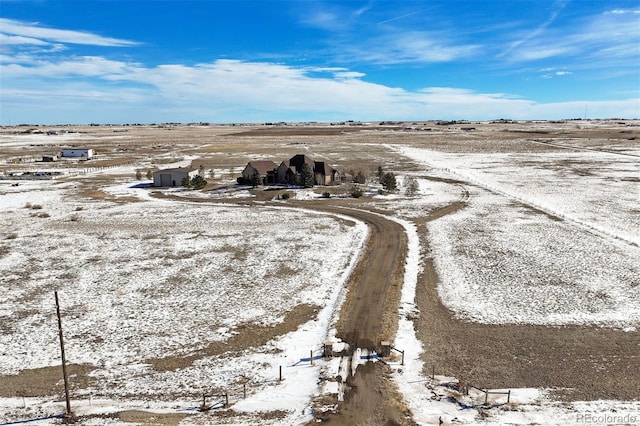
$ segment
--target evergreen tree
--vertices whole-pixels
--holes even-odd
[[[205,185],[206,187],[207,182],[202,176],[198,175],[197,175],[191,179],[191,186],[192,188],[197,190],[202,189]]]
[[[254,170],[253,174],[250,177],[248,182],[247,183],[255,188],[255,187],[260,185],[262,183],[261,180],[260,176],[258,172]]]
[[[364,184],[366,181],[366,177],[362,171],[358,171],[358,172],[354,177],[353,179],[354,183]]]
[[[388,192],[394,192],[397,188],[397,184],[395,176],[392,172],[387,172],[382,175],[381,183],[384,189]]]
[[[313,172],[310,166],[306,163],[304,163],[302,167],[302,184],[304,188],[310,188],[314,186],[315,180]]]

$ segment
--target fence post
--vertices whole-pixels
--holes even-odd
[[[507,403],[511,402],[510,401],[510,395],[511,391],[509,388],[507,395]]]
[[[405,351],[403,351],[405,350],[401,351],[402,356],[401,361],[401,365],[404,365],[404,361]]]
[[[484,405],[487,405],[488,399],[488,391],[486,390],[484,390],[485,394],[485,400]]]
[[[313,365],[313,350],[310,350],[310,364]]]
[[[282,381],[282,365],[280,365],[279,368],[279,381]]]
[[[243,383],[243,397],[245,400],[247,396],[246,395],[246,383]]]
[[[228,408],[229,406],[229,397],[228,392],[229,391],[225,392],[225,408]]]

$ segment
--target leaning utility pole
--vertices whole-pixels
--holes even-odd
[[[66,416],[72,416],[70,401],[68,382],[68,378],[66,368],[66,360],[64,346],[63,334],[62,325],[58,295],[57,291],[54,292],[55,298],[56,308],[58,324],[59,332],[59,336],[61,351],[62,367],[64,383],[66,403]]]

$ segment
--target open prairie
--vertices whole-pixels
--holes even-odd
[[[538,389],[536,399],[523,401],[521,406],[546,406],[561,425],[576,410],[638,413],[640,335],[640,122],[623,120],[575,121],[556,122],[370,123],[247,125],[190,125],[7,127],[0,129],[0,287],[4,293],[0,318],[0,423],[54,416],[64,409],[54,291],[59,291],[74,410],[83,424],[157,423],[164,424],[302,424],[319,418],[339,424],[430,424],[443,415],[464,423],[504,420],[505,411],[523,411],[516,405],[461,411],[457,404],[437,405],[453,394],[462,403],[475,406],[461,390],[470,385],[486,389]],[[362,197],[352,198],[354,183],[310,188],[238,186],[237,179],[249,161],[272,160],[278,164],[298,154],[325,161],[349,176],[366,175]],[[406,365],[366,366],[342,388],[343,368],[337,360],[299,361],[320,354],[327,339],[366,351],[378,351],[383,340],[406,352]],[[202,168],[208,184],[201,190],[152,187],[148,174],[170,167]],[[88,161],[68,159],[42,163],[41,158],[69,147],[94,149],[96,156]],[[457,384],[438,400],[431,373],[457,378]],[[392,193],[384,192],[375,173],[392,171],[399,187]],[[226,397],[226,408],[198,412],[204,394],[214,406]],[[406,393],[408,383],[420,382],[421,401]],[[405,343],[411,333],[417,344]]]

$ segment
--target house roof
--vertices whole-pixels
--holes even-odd
[[[248,163],[247,167],[250,166],[252,167],[256,170],[262,175],[272,171],[278,167],[278,166],[275,162],[268,160],[261,160],[259,161],[252,161]]]
[[[302,171],[302,167],[304,163],[308,164],[313,170],[314,164],[314,162],[312,158],[303,154],[298,154],[294,156],[289,160],[289,166],[294,166]]]
[[[163,172],[168,173],[166,172],[173,173],[189,173],[195,170],[197,170],[196,169],[189,167],[180,167],[176,168],[173,168],[163,169],[153,172],[156,173]]]

